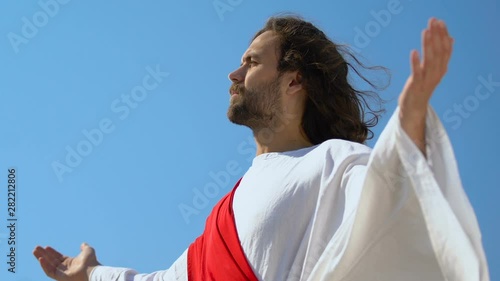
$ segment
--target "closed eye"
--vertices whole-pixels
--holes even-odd
[[[240,65],[240,67],[244,65],[244,64],[248,64],[251,68],[252,67],[258,64],[258,62],[254,60],[256,59],[254,58],[258,57],[254,54],[252,55],[248,55],[245,57]]]
[[[257,65],[259,63],[255,61],[247,61],[249,62],[241,63],[240,66],[241,67],[245,64],[250,65],[248,66],[253,67]]]

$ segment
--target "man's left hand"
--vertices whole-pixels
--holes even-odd
[[[423,57],[421,60],[418,53],[415,49],[410,53],[411,69],[412,72],[407,81],[399,98],[399,102],[400,112],[399,116],[402,127],[423,153],[425,154],[425,124],[427,108],[431,97],[435,89],[447,71],[448,63],[450,59],[452,51],[453,39],[449,36],[447,28],[443,21],[431,18],[426,29],[422,33],[422,47]]]

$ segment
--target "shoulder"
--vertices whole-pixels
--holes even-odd
[[[364,144],[359,143],[340,139],[329,139],[318,145],[317,149],[319,149],[334,156],[338,157],[351,155],[362,154],[370,154],[373,149]]]
[[[360,143],[338,139],[330,139],[320,144],[314,149],[316,157],[321,157],[324,167],[329,167],[329,169],[334,169],[334,167],[344,169],[357,165],[367,165],[371,154],[372,148]]]

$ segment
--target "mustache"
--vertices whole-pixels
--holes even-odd
[[[236,92],[238,94],[243,94],[245,91],[245,87],[240,84],[232,84],[229,90],[229,93],[234,92]]]

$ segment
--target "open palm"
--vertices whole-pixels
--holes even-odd
[[[44,248],[39,246],[37,246],[33,252],[34,256],[38,259],[43,270],[47,276],[59,281],[88,281],[90,269],[99,264],[96,257],[94,249],[84,242],[80,247],[81,251],[80,254],[75,257],[70,257],[63,255],[51,247],[48,246]]]
[[[412,111],[421,115],[427,112],[428,103],[434,91],[446,73],[452,51],[453,41],[449,34],[445,23],[441,20],[431,18],[426,29],[422,33],[422,44],[423,58],[421,60],[417,51],[413,50],[410,55],[411,67],[412,72],[407,81],[399,98],[399,104],[404,111]]]
[[[399,97],[399,117],[402,127],[414,143],[425,156],[426,152],[426,138],[425,134],[426,128],[426,116],[430,99],[434,91],[446,73],[448,68],[448,64],[452,53],[453,39],[449,34],[445,23],[441,20],[431,18],[426,29],[422,33],[422,48],[423,56],[421,60],[417,51],[413,50],[410,55],[411,67],[411,73]]]

